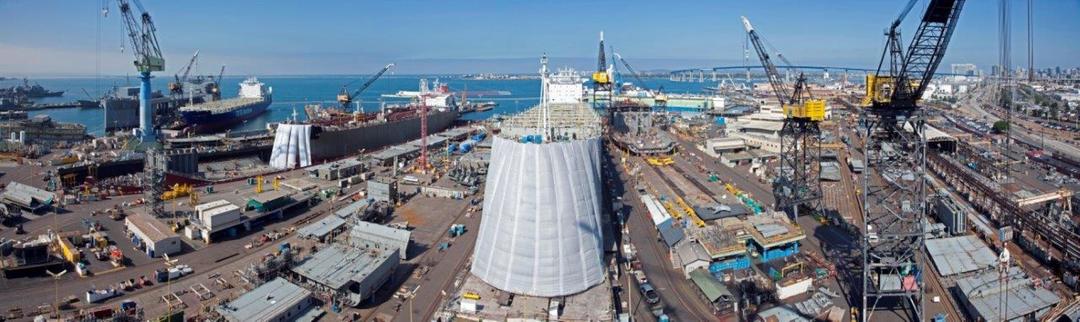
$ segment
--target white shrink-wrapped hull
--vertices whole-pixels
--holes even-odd
[[[513,293],[544,297],[555,297],[579,293],[603,281],[601,217],[602,201],[600,158],[600,140],[596,138],[538,144],[534,143],[522,143],[495,136],[492,155],[487,177],[482,221],[474,254],[472,273],[494,287]]]

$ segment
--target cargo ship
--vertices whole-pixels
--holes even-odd
[[[235,98],[213,101],[181,107],[179,111],[182,121],[196,132],[203,132],[225,128],[254,118],[266,112],[272,101],[272,90],[256,78],[252,77],[240,83],[239,96]]]
[[[311,160],[317,162],[345,157],[363,150],[370,151],[420,138],[421,120],[419,116],[419,107],[414,105],[392,106],[383,107],[379,112],[365,113],[348,113],[335,108],[325,108],[319,105],[307,105],[304,110],[312,127],[310,136]],[[428,117],[428,133],[436,133],[449,128],[458,117],[460,112],[453,108],[429,108]]]

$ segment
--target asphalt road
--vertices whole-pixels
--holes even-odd
[[[623,203],[629,208],[628,223],[629,235],[631,242],[637,250],[637,257],[648,280],[656,288],[665,307],[665,312],[673,319],[677,321],[712,321],[717,320],[711,309],[702,297],[698,296],[699,291],[678,271],[673,268],[668,249],[659,241],[656,228],[654,227],[644,206],[641,202],[638,194],[632,189],[628,189],[622,193]],[[619,171],[620,179],[629,186],[636,186],[636,179],[629,178],[624,170],[620,167]],[[649,167],[639,158],[629,158],[630,162],[635,162],[644,167]],[[633,295],[640,297],[640,292]],[[663,184],[658,182],[653,184]]]

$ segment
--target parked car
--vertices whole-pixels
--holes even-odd
[[[640,285],[640,290],[643,296],[647,303],[652,304],[657,304],[660,300],[659,296],[655,289],[650,283],[645,283]]]

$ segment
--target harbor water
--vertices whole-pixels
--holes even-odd
[[[498,105],[492,110],[464,114],[463,119],[482,120],[497,114],[508,115],[534,106],[539,100],[540,88],[538,79],[511,80],[480,80],[466,79],[455,76],[401,75],[385,75],[360,95],[361,107],[366,111],[374,111],[382,104],[406,103],[409,99],[381,97],[385,94],[393,94],[399,91],[417,91],[422,77],[430,83],[437,80],[448,85],[453,92],[466,92],[469,102],[495,101]],[[288,120],[294,111],[304,119],[303,106],[310,103],[338,104],[335,99],[343,84],[359,79],[361,84],[369,75],[330,75],[326,76],[260,76],[259,80],[273,88],[274,100],[267,113],[232,128],[234,130],[248,130],[265,128],[266,123]],[[38,99],[35,103],[56,103],[91,99],[96,100],[116,86],[138,86],[137,77],[108,77],[62,78],[38,78],[30,80],[48,89],[65,91],[63,96]],[[95,135],[104,135],[104,117],[102,109],[64,108],[33,111],[29,115],[48,115],[59,122],[74,122],[86,125],[89,133]],[[650,88],[663,86],[666,93],[701,93],[705,87],[715,86],[717,82],[673,82],[666,79],[648,79]],[[237,96],[239,85],[247,76],[225,76],[222,86],[223,99]],[[153,79],[153,88],[165,92],[172,76],[158,76]],[[0,87],[7,87],[20,83],[19,79],[0,80]],[[508,91],[510,95],[490,96],[482,94]],[[356,109],[355,103],[349,108]]]

